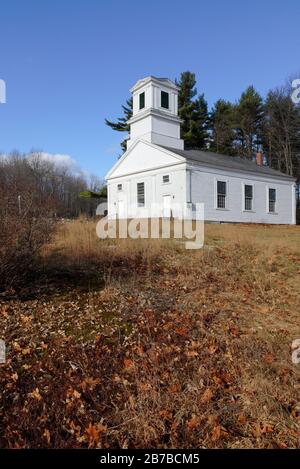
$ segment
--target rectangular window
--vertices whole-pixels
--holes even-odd
[[[246,212],[247,210],[251,211],[253,206],[253,186],[251,185],[245,185],[244,188],[245,204],[245,208]]]
[[[144,108],[145,106],[145,92],[141,93],[140,92],[139,99],[139,108],[140,110]]]
[[[269,211],[270,213],[274,213],[276,208],[276,189],[269,188]]]
[[[144,182],[140,182],[142,183],[137,183],[137,204],[140,208],[141,207],[145,205],[145,189]]]
[[[169,183],[170,179],[169,181],[169,175],[163,175],[163,183]]]
[[[169,94],[167,92],[161,91],[161,107],[164,108],[169,109]]]
[[[227,197],[226,185],[227,185],[225,181],[217,181],[217,208],[226,208],[226,195]]]
[[[122,191],[122,184],[118,184],[117,186],[117,190],[120,191]]]

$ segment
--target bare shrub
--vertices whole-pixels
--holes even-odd
[[[37,258],[40,249],[50,238],[54,222],[53,215],[56,204],[55,199],[41,187],[29,159],[15,153],[0,160],[0,220],[1,224],[0,237],[0,290],[17,285],[30,271]]]

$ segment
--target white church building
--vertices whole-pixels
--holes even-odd
[[[179,217],[194,217],[196,203],[204,203],[204,220],[215,222],[237,222],[277,224],[296,224],[296,213],[295,178],[262,165],[262,157],[258,153],[256,162],[237,157],[233,157],[200,150],[184,150],[184,142],[180,137],[180,120],[178,116],[178,87],[169,79],[150,76],[138,81],[131,90],[133,97],[133,114],[130,120],[130,137],[127,141],[127,150],[106,175],[108,187],[108,214],[109,218]]]

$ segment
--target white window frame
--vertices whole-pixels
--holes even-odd
[[[266,196],[267,194],[266,201],[267,201],[266,206],[266,210],[268,214],[273,215],[278,215],[277,209],[278,199],[278,189],[275,185],[269,186],[269,184],[266,188]],[[271,189],[275,189],[276,199],[275,204],[274,211],[270,211],[269,209],[270,207],[269,190]]]
[[[159,105],[160,109],[167,110],[165,111],[170,111],[170,102],[171,94],[170,92],[163,89],[160,89],[160,101]],[[168,96],[168,107],[163,107],[162,104],[162,93],[166,93]]]
[[[163,175],[162,176],[162,183],[163,185],[170,184],[170,176],[169,174],[165,174]],[[166,181],[164,181],[165,176],[166,177],[168,177],[168,180]]]
[[[215,195],[214,200],[215,198],[215,208],[216,210],[227,211],[230,209],[229,206],[229,180],[221,177],[215,177],[215,189],[214,191]],[[218,207],[218,182],[225,182],[226,184],[226,189],[225,204],[225,208]]]
[[[117,191],[119,192],[123,191],[123,183],[118,183],[117,186]]]
[[[140,92],[138,96],[138,110],[140,111],[144,109],[145,109],[146,105],[146,97],[145,90],[141,92]],[[144,95],[143,99],[144,101],[144,106],[142,107],[140,107],[141,97],[141,95]]]
[[[247,182],[242,182],[243,186],[242,197],[243,195],[242,206],[243,212],[250,213],[248,212],[252,213],[255,212],[254,200],[255,198],[255,186],[253,183]],[[252,208],[250,209],[246,209],[246,203],[245,190],[245,186],[252,186]]]
[[[145,207],[146,201],[146,194],[145,196],[146,191],[145,182],[143,181],[138,181],[136,184],[136,185],[137,207]],[[143,196],[144,201],[143,204],[139,202],[139,198],[138,189],[139,184],[143,184],[144,191]]]

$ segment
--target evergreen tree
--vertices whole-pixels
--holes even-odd
[[[181,138],[186,139],[190,138],[191,117],[194,108],[193,99],[197,95],[195,74],[190,72],[182,72],[181,76],[179,81],[176,80],[176,84],[179,88],[178,101],[178,110],[179,116],[182,120],[181,129]]]
[[[207,102],[206,101],[203,94],[196,97],[197,94],[195,74],[191,72],[187,71],[182,73],[181,72],[180,80],[175,82],[179,88],[178,103],[178,112],[179,116],[182,120],[181,129],[181,138],[184,139],[186,149],[187,148],[198,148],[203,149],[207,148],[208,136],[208,127],[209,119]]]
[[[184,139],[186,148],[198,148],[203,149],[207,148],[208,138],[208,127],[209,119],[208,106],[203,94],[196,97],[197,93],[195,74],[190,72],[183,72],[180,77],[180,81],[175,83],[180,87],[178,98],[178,112],[179,116],[182,120],[181,129],[181,138]],[[129,132],[129,126],[127,122],[132,115],[132,99],[130,97],[122,107],[124,115],[115,122],[105,119],[105,123],[114,130],[122,132]],[[121,145],[123,152],[126,151],[126,140],[122,140]]]
[[[263,100],[253,86],[250,86],[241,96],[236,108],[235,116],[236,122],[235,128],[236,138],[236,143],[239,154],[244,157],[252,159],[255,152],[261,149],[261,148],[263,117]]]
[[[231,155],[235,155],[236,151],[234,145],[234,139],[235,137],[234,132],[235,110],[235,106],[231,103],[225,100],[219,99],[215,104],[211,112],[210,117],[210,126],[211,134],[210,149],[218,153]]]
[[[130,128],[130,127],[127,122],[132,117],[133,107],[133,101],[132,97],[128,99],[127,98],[126,104],[122,106],[124,116],[120,118],[118,118],[116,122],[111,121],[107,119],[105,119],[105,123],[114,130],[121,132],[129,132]],[[121,147],[124,153],[126,150],[126,139],[124,139],[121,143]]]

